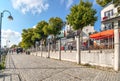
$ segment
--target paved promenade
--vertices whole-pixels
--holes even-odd
[[[6,65],[6,70],[2,73],[0,73],[0,81],[120,81],[120,72],[109,71],[105,71],[92,68],[88,68],[78,65],[75,63],[63,61],[61,61],[53,59],[44,58],[36,56],[28,55],[20,55],[13,54],[15,55],[9,55],[7,56]]]

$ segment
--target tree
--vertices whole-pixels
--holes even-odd
[[[108,4],[108,3],[112,1],[113,0],[96,0],[97,3],[103,7]]]
[[[23,29],[22,35],[22,39],[21,46],[26,49],[34,45],[34,42],[32,40],[33,32],[33,28],[28,28],[30,29]]]
[[[48,26],[44,26],[46,27],[42,30],[46,33],[44,34],[50,35],[57,36],[55,35],[59,34],[63,26],[63,22],[61,18],[57,17],[53,18],[53,17],[49,19],[49,25]]]
[[[47,37],[47,34],[44,33],[43,28],[48,26],[48,23],[46,21],[42,21],[38,23],[36,27],[33,31],[33,35],[32,38],[33,42],[42,40],[45,41]]]
[[[18,47],[22,47],[22,43],[23,45],[22,41],[18,43]]]
[[[113,3],[115,7],[118,6],[120,6],[120,0],[113,0]]]
[[[49,23],[47,27],[46,25],[43,29],[44,33],[48,35],[51,35],[52,37],[52,44],[53,42],[52,46],[52,48],[54,43],[56,47],[56,37],[60,32],[61,31],[64,24],[63,23],[62,19],[58,17],[53,18],[53,17],[49,19]]]
[[[113,1],[114,6],[117,7],[115,6],[120,6],[120,0],[96,0],[96,1],[99,5],[103,7],[109,3]]]
[[[62,28],[64,24],[61,18],[57,17],[53,18],[53,17],[49,19],[49,23],[47,27],[46,25],[43,29],[44,33],[48,35],[51,35],[53,38],[54,43],[55,42],[56,36],[57,35],[59,34],[62,29]]]
[[[15,44],[14,44],[9,48],[14,48],[19,47]]]
[[[90,25],[94,25],[94,24],[97,19],[96,15],[95,17],[96,11],[95,9],[92,9],[92,3],[88,2],[89,1],[84,2],[83,0],[80,0],[80,3],[78,5],[74,5],[71,9],[69,16],[68,14],[66,18],[68,23],[72,26],[74,30],[76,30],[81,29],[81,30],[86,26]]]
[[[67,23],[68,22],[70,26],[73,26],[71,27],[75,30],[79,30],[82,31],[82,29],[86,26],[90,25],[94,25],[94,24],[97,19],[96,15],[95,17],[96,11],[96,10],[92,8],[92,3],[91,3],[88,1],[84,2],[83,0],[80,0],[80,3],[77,5],[72,6],[69,16],[68,14],[66,18],[67,19]],[[81,56],[80,55],[80,49],[81,47],[79,35],[78,34],[77,43],[77,62],[79,65],[81,61],[80,60]],[[80,38],[81,36],[81,31],[80,33]]]

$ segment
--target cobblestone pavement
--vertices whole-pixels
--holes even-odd
[[[105,71],[92,68],[88,68],[78,65],[75,63],[65,61],[61,61],[53,59],[44,58],[35,56],[27,55],[17,55],[13,54],[15,55],[9,55],[7,56],[6,67],[5,71],[2,73],[0,73],[0,81],[120,81],[120,72],[109,71]]]

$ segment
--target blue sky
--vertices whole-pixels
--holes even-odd
[[[6,45],[6,43],[9,47],[12,44],[16,44],[21,40],[21,36],[22,30],[27,28],[31,28],[36,25],[39,21],[44,20],[48,21],[51,17],[59,17],[63,19],[65,22],[65,19],[67,15],[70,11],[70,7],[75,4],[78,4],[79,2],[79,0],[0,0],[0,12],[2,12],[4,10],[9,10],[14,18],[14,20],[9,22],[7,18],[9,14],[8,13],[4,13],[4,15],[2,25],[2,46]],[[91,0],[89,1],[93,2],[93,8],[94,8],[98,11],[97,15],[98,17],[99,15],[98,20],[95,25],[95,30],[99,30],[100,24],[100,11],[102,8],[96,4],[95,0]],[[11,41],[9,42],[6,41]]]

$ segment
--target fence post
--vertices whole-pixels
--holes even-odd
[[[42,56],[43,51],[43,45],[41,43],[41,58],[43,55]]]
[[[119,47],[120,49],[120,45],[119,42],[120,44],[119,39],[120,39],[119,36],[119,31],[118,26],[115,26],[114,29],[114,70],[117,71],[119,70],[120,64],[120,52]]]
[[[76,56],[77,64],[80,64],[81,62],[81,56],[80,52],[81,54],[80,49],[81,49],[80,45],[81,47],[80,40],[80,36],[76,36],[77,41],[76,45],[77,43],[76,47],[77,45],[77,52]]]
[[[48,58],[50,58],[50,40],[48,38]]]
[[[61,60],[61,37],[59,40],[59,60]]]

